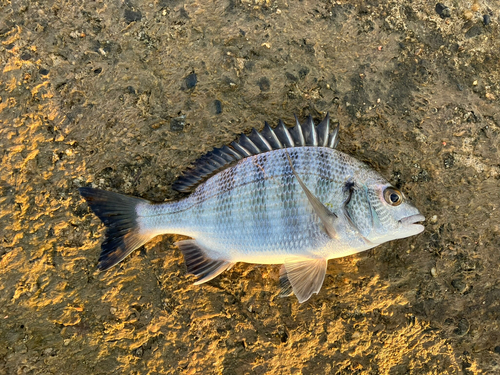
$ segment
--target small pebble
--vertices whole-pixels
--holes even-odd
[[[447,18],[451,16],[451,11],[448,7],[441,3],[437,3],[435,7],[436,12],[442,19]]]
[[[285,75],[287,79],[293,82],[297,82],[298,80],[298,78],[294,75],[292,73],[286,72]]]
[[[437,277],[437,269],[434,267],[432,267],[430,271],[430,272],[433,277]]]
[[[170,123],[170,130],[175,131],[182,131],[184,128],[186,115],[183,115],[172,119]]]
[[[262,77],[258,82],[258,84],[260,88],[261,91],[269,91],[270,89],[270,82],[268,78],[264,77]]]
[[[491,17],[487,14],[483,15],[483,21],[484,25],[489,25],[491,21]]]
[[[463,18],[467,20],[468,20],[472,19],[473,15],[473,14],[474,13],[469,10],[465,10],[463,13]]]
[[[20,58],[25,61],[30,60],[32,57],[30,53],[26,52],[25,52],[21,54]]]
[[[462,318],[459,322],[457,328],[453,332],[459,336],[464,336],[469,330],[470,326],[468,320],[464,318]]]
[[[142,13],[139,11],[135,11],[131,9],[126,9],[124,13],[124,17],[127,23],[131,24],[129,23],[140,21],[142,18]]]
[[[221,114],[222,112],[222,104],[220,100],[215,100],[214,102],[215,114]]]
[[[464,293],[467,288],[467,285],[463,280],[459,279],[455,279],[451,281],[452,286],[460,293]]]
[[[187,89],[191,89],[195,87],[197,84],[197,77],[196,73],[193,72],[184,78],[184,84]]]
[[[465,33],[465,37],[469,39],[470,38],[472,38],[482,34],[483,31],[483,27],[481,25],[477,24],[473,26]]]
[[[433,215],[430,220],[430,224],[431,223],[433,224],[437,222],[437,215]]]

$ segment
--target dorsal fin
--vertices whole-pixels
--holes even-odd
[[[254,128],[249,136],[242,134],[237,142],[233,142],[229,145],[214,149],[198,159],[193,166],[184,172],[173,184],[172,189],[183,192],[190,192],[201,183],[213,175],[233,165],[240,160],[250,156],[283,148],[310,146],[336,148],[338,141],[338,124],[330,134],[330,118],[328,113],[316,127],[311,116],[301,125],[296,117],[296,125],[288,129],[280,119],[277,127],[272,129],[266,121],[263,131],[259,132]]]

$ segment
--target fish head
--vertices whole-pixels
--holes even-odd
[[[364,211],[364,230],[359,230],[370,242],[378,244],[393,240],[412,236],[420,233],[426,228],[418,222],[425,221],[425,218],[409,199],[399,190],[383,179],[379,177],[371,180],[357,188],[358,196],[363,197],[357,201],[363,201]]]

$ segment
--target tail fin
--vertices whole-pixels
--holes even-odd
[[[96,214],[106,227],[105,238],[101,246],[102,250],[99,259],[98,269],[103,270],[107,270],[120,262],[134,250],[143,245],[152,238],[151,234],[141,233],[140,227],[137,220],[138,219],[136,208],[139,204],[149,204],[149,201],[139,198],[124,195],[108,191],[86,187],[79,188],[80,195],[86,200],[92,211]]]

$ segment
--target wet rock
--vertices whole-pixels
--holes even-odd
[[[264,77],[262,77],[258,82],[259,87],[261,91],[269,91],[270,89],[270,82],[268,78]]]
[[[130,24],[130,23],[134,22],[141,21],[142,17],[142,13],[138,10],[135,10],[127,8],[126,10],[125,8],[124,17],[126,22]]]
[[[445,5],[441,3],[437,3],[435,7],[435,10],[438,15],[443,19],[451,16],[451,10]]]
[[[193,72],[186,77],[184,79],[183,87],[184,87],[189,90],[190,89],[194,89],[197,84],[197,76],[195,72]]]

